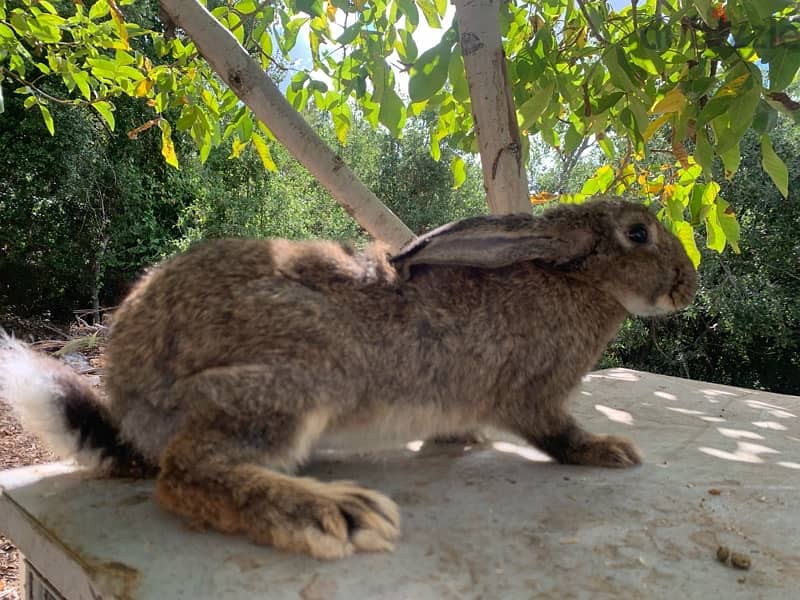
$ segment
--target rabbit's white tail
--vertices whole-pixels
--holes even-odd
[[[76,373],[66,365],[54,358],[35,352],[22,343],[8,336],[0,329],[0,398],[9,404],[25,430],[41,438],[51,450],[62,458],[73,459],[81,465],[105,473],[119,476],[142,473],[152,469],[135,449],[119,438],[119,432],[108,411],[95,391]]]

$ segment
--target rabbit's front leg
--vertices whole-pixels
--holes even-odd
[[[521,432],[528,442],[545,452],[560,463],[615,468],[625,468],[641,464],[642,455],[635,445],[628,439],[612,435],[595,435],[580,427],[570,415],[563,411],[523,428]]]

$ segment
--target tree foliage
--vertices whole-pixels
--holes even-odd
[[[73,310],[89,308],[95,294],[102,306],[113,306],[142,269],[201,238],[234,236],[338,239],[364,243],[364,233],[318,182],[277,143],[268,143],[280,174],[265,172],[258,151],[250,144],[235,161],[230,158],[232,141],[213,149],[205,163],[200,161],[188,136],[176,132],[174,146],[183,166],[179,171],[167,166],[159,153],[160,137],[150,132],[132,144],[124,132],[147,116],[145,107],[131,99],[118,99],[116,114],[119,131],[109,132],[92,114],[73,106],[54,105],[52,114],[58,135],[50,136],[37,113],[24,110],[22,97],[12,95],[6,105],[8,119],[0,119],[0,310],[24,316],[48,313],[58,320],[69,320]],[[390,207],[418,232],[483,210],[480,169],[468,160],[465,164],[465,181],[456,191],[446,163],[434,161],[426,150],[426,126],[411,119],[408,136],[399,141],[373,128],[356,116],[345,144],[337,148],[347,162],[355,165],[358,177],[385,198]],[[313,111],[306,116],[332,145],[339,144],[330,116]]]
[[[700,270],[700,286],[695,304],[681,314],[658,320],[631,319],[606,353],[605,366],[625,366],[673,375],[792,394],[800,394],[800,286],[797,233],[800,226],[800,189],[797,185],[800,162],[800,129],[783,120],[773,129],[772,140],[778,152],[789,158],[789,171],[795,174],[789,186],[789,198],[785,201],[759,165],[761,139],[755,131],[746,134],[742,144],[742,166],[731,180],[723,182],[720,194],[730,198],[740,220],[742,254],[721,256],[707,249]]]
[[[704,231],[707,246],[719,251],[728,245],[737,251],[739,229],[730,203],[718,195],[720,179],[711,168],[716,157],[724,163],[724,179],[734,176],[741,162],[740,142],[749,129],[760,135],[761,164],[784,197],[788,192],[788,170],[769,137],[781,111],[797,117],[799,105],[784,92],[800,67],[800,24],[794,3],[787,0],[646,0],[615,10],[606,0],[520,0],[501,4],[500,17],[519,124],[528,138],[535,135],[567,158],[579,156],[588,144],[598,144],[607,160],[573,195],[559,189],[545,190],[565,201],[581,201],[590,194],[609,191],[637,196],[661,206],[661,216],[684,241],[695,262],[700,259],[692,231]],[[190,41],[156,21],[156,3],[106,0],[91,3],[38,0],[0,1],[0,88],[23,95],[26,108],[40,111],[45,127],[53,133],[52,106],[59,103],[87,105],[112,131],[117,126],[115,112],[119,97],[138,98],[153,113],[130,130],[135,137],[157,126],[164,160],[177,167],[173,134],[184,131],[195,142],[202,162],[218,144],[229,145],[233,158],[252,146],[265,168],[275,170],[270,131],[220,83]],[[439,28],[447,11],[446,0],[290,0],[274,3],[233,0],[209,5],[213,13],[266,69],[284,69],[300,35],[307,37],[314,67],[290,75],[286,95],[299,110],[310,105],[331,115],[339,141],[345,142],[357,106],[370,124],[400,136],[408,117],[428,113],[428,148],[436,160],[446,146],[473,153],[477,144],[456,24],[443,30],[440,42],[420,53],[413,34],[422,21]],[[647,169],[647,142],[658,134],[667,138],[662,170]],[[60,80],[60,89],[49,92],[37,84],[43,78]],[[400,70],[410,74],[408,89],[400,89]],[[453,160],[453,172],[459,176],[464,162]]]

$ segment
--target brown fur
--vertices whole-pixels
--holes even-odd
[[[283,474],[305,458],[314,440],[366,435],[419,437],[460,435],[486,425],[517,433],[561,462],[622,468],[640,463],[640,454],[628,440],[593,435],[581,429],[567,413],[564,403],[583,375],[592,367],[629,312],[660,313],[685,307],[694,293],[695,273],[679,242],[644,207],[618,202],[601,202],[580,206],[561,206],[540,217],[477,218],[426,236],[390,261],[378,245],[360,254],[333,242],[234,240],[206,242],[155,269],[141,280],[114,317],[107,380],[109,410],[124,440],[160,467],[157,499],[166,509],[222,531],[245,534],[255,541],[324,558],[339,558],[358,550],[389,550],[398,533],[398,511],[389,498],[348,483],[320,483]],[[648,243],[634,243],[628,233],[639,223],[648,229]]]

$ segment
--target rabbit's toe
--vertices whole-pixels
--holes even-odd
[[[386,496],[348,482],[335,482],[328,484],[322,484],[324,492],[313,499],[306,509],[312,516],[313,526],[304,528],[304,536],[308,552],[313,556],[320,559],[338,559],[348,556],[354,552],[392,551],[395,547],[393,543],[399,536],[399,512],[395,503]]]
[[[573,456],[575,464],[613,468],[625,468],[641,464],[642,456],[640,452],[632,442],[624,438],[609,435],[607,436],[597,436],[583,444],[579,451]]]

